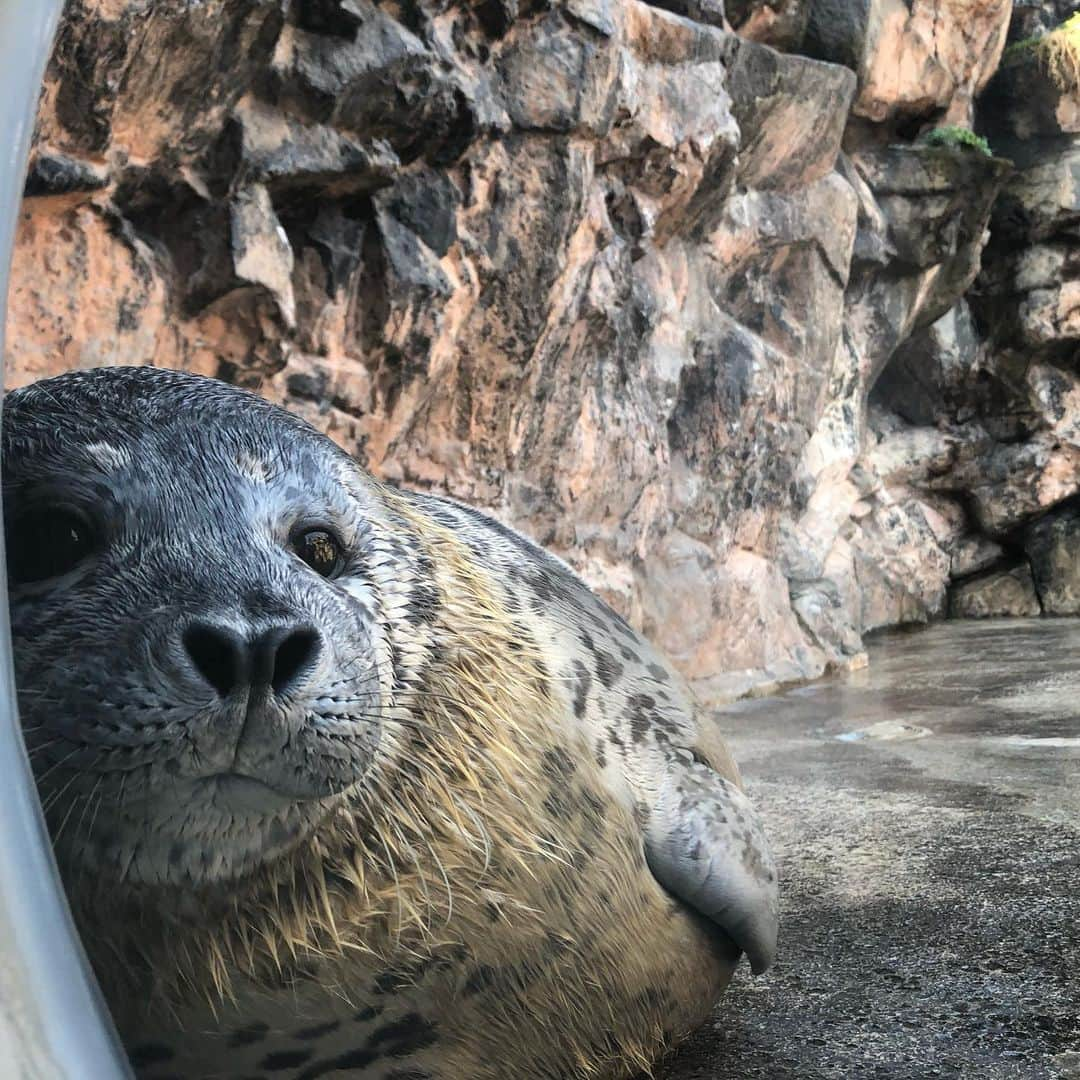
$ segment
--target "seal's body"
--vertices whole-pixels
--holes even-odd
[[[3,425],[5,508],[14,644],[24,727],[59,861],[88,949],[139,1075],[158,1077],[560,1078],[630,1076],[705,1019],[744,950],[757,971],[769,964],[776,939],[776,878],[766,846],[731,759],[669,664],[553,557],[491,519],[451,501],[384,488],[307,424],[245,392],[193,376],[143,367],[68,374],[9,395]]]

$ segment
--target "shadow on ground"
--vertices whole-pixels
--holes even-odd
[[[1080,643],[1080,620],[1009,621],[947,624],[877,639],[868,670],[726,709],[720,720],[767,822],[781,870],[783,895],[781,954],[773,971],[755,980],[744,966],[712,1022],[656,1073],[660,1080],[798,1080],[953,1077],[1008,1080],[1080,1077]]]

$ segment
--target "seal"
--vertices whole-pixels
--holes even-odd
[[[294,416],[246,391],[186,373],[135,366],[68,373],[9,394],[3,411],[3,490],[14,653],[24,731],[57,857],[83,939],[137,1073],[144,1077],[353,1077],[383,1080],[626,1077],[642,1069],[707,1018],[743,952],[758,972],[774,957],[777,877],[760,824],[719,735],[670,664],[554,557],[496,521],[451,500],[384,487],[328,439]]]

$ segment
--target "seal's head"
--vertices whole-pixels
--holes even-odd
[[[14,651],[21,713],[42,797],[64,869],[143,885],[229,881],[269,860],[315,828],[366,774],[383,734],[382,717],[395,661],[378,610],[386,595],[372,583],[380,560],[377,524],[380,510],[369,479],[333,443],[296,418],[247,392],[192,375],[153,368],[117,368],[71,373],[9,394],[3,417],[3,494]]]

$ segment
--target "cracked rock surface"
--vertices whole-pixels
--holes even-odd
[[[1062,13],[991,0],[727,2],[716,0],[492,0],[481,3],[354,0],[71,0],[42,94],[13,274],[8,363],[14,384],[76,366],[147,362],[182,367],[247,385],[301,412],[387,480],[448,493],[489,510],[567,558],[609,601],[667,651],[706,698],[717,701],[865,664],[864,634],[881,627],[944,617],[950,611],[1077,611],[1076,577],[1067,524],[1080,483],[1073,300],[1077,102],[1024,61],[1001,60],[1006,38],[1046,31]],[[922,137],[935,126],[975,122],[998,156]],[[997,588],[1019,566],[1024,588]]]

